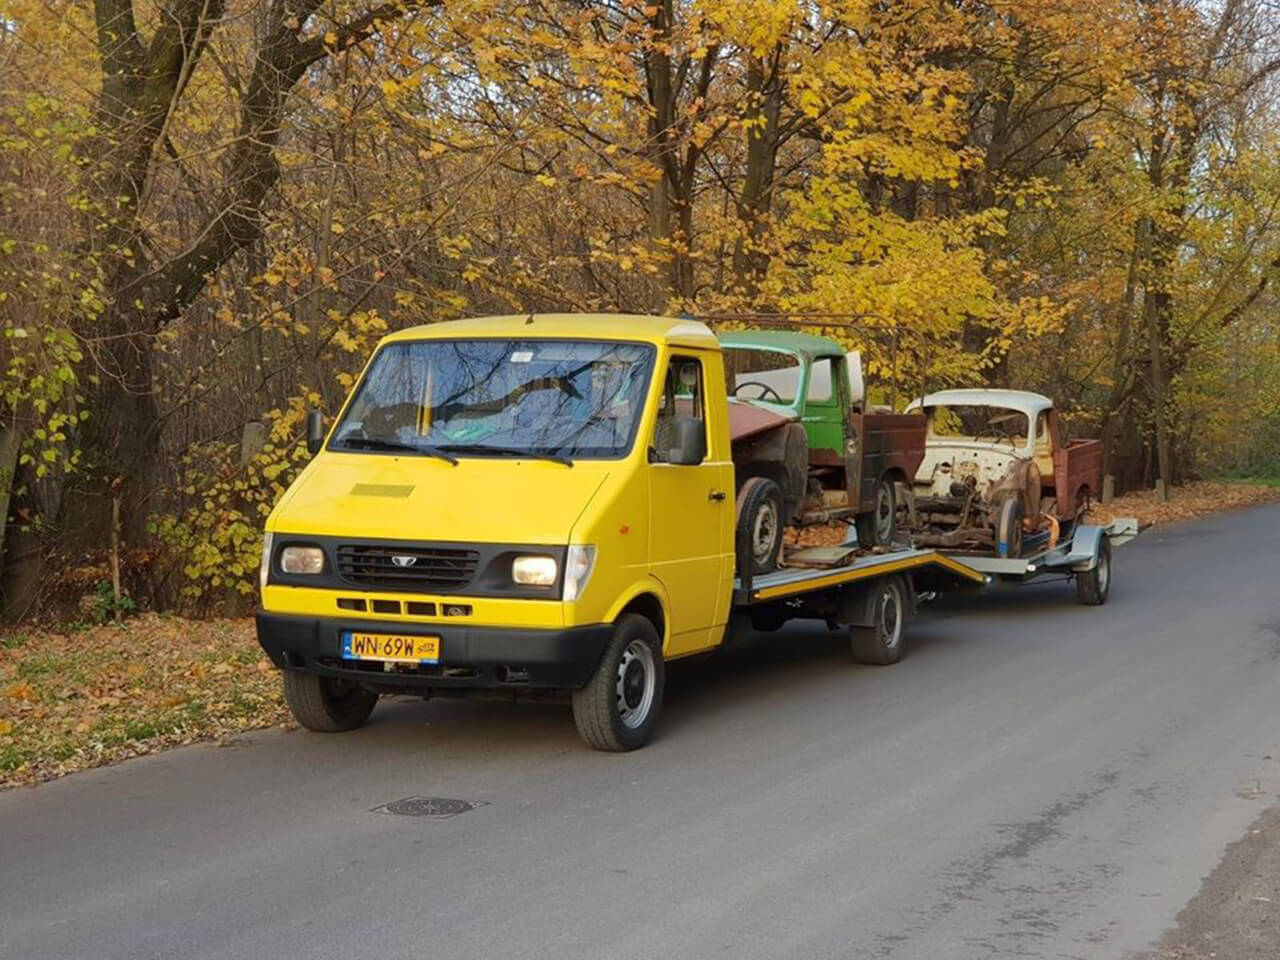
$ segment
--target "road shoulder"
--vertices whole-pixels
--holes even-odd
[[[1155,950],[1138,956],[1134,960],[1272,960],[1280,956],[1280,803],[1268,810],[1253,823],[1244,837],[1229,846],[1222,861],[1204,882],[1199,892],[1178,915],[1176,925],[1166,933]]]

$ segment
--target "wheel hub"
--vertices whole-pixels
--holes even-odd
[[[881,595],[879,624],[886,646],[891,647],[896,646],[900,638],[900,625],[901,621],[900,596],[895,589],[889,588]]]
[[[618,716],[624,726],[634,729],[644,724],[651,712],[656,690],[656,668],[652,649],[644,641],[636,639],[628,643],[619,662],[616,678],[615,693]]]
[[[753,527],[753,557],[759,563],[764,563],[771,559],[778,526],[778,520],[775,507],[772,502],[766,502],[761,506],[756,515]]]
[[[877,497],[877,503],[876,522],[877,530],[880,535],[878,539],[882,544],[887,542],[891,533],[893,522],[893,511],[886,488],[882,486]]]
[[[644,692],[645,678],[645,670],[638,660],[632,660],[626,667],[622,678],[623,700],[627,707],[634,710],[640,703]]]

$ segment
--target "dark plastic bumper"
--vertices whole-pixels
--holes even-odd
[[[276,667],[351,679],[379,689],[412,691],[436,688],[577,688],[583,686],[593,673],[613,632],[611,625],[602,624],[550,630],[498,628],[308,617],[274,614],[262,610],[255,616],[259,642]],[[342,660],[342,632],[352,630],[373,633],[437,636],[441,639],[440,665],[427,665],[387,671],[381,663]]]

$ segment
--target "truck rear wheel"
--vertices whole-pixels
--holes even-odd
[[[736,534],[735,539],[738,569],[742,572],[749,569],[752,574],[768,573],[776,568],[781,549],[783,534],[783,501],[781,487],[771,479],[763,477],[750,477],[742,485],[736,498]]]
[[[1104,534],[1100,541],[1097,559],[1092,570],[1080,573],[1076,577],[1077,595],[1080,603],[1086,605],[1101,605],[1105,603],[1109,592],[1111,552],[1108,539]]]
[[[887,665],[895,663],[901,658],[908,604],[907,586],[900,576],[889,576],[881,579],[871,587],[870,608],[872,624],[868,626],[849,626],[849,632],[852,655],[856,662],[874,665]]]
[[[343,732],[356,729],[364,725],[377,702],[379,696],[349,681],[290,670],[283,672],[283,690],[285,699],[294,717],[301,726],[316,732]]]
[[[662,703],[664,688],[664,665],[660,640],[652,622],[637,614],[625,614],[617,622],[613,635],[595,672],[586,685],[572,693],[573,715],[579,734],[588,745],[599,750],[618,752],[633,750],[646,744],[653,734]]]
[[[896,502],[894,482],[888,477],[881,479],[877,485],[874,511],[856,516],[856,523],[858,539],[861,546],[867,549],[875,547],[886,547],[892,544],[896,533]]]

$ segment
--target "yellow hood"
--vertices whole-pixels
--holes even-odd
[[[460,458],[457,465],[424,456],[365,455],[328,452],[321,454],[297,479],[268,520],[268,531],[389,539],[559,545],[568,543],[573,526],[608,477],[611,461],[577,461],[572,468],[550,461],[491,458]]]

